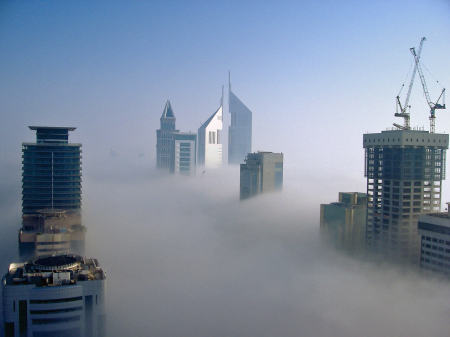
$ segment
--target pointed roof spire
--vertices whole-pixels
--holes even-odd
[[[162,115],[161,118],[175,118],[175,116],[169,100],[168,99],[166,104]]]

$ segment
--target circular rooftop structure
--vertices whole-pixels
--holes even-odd
[[[68,269],[76,267],[81,260],[83,260],[82,256],[72,254],[64,253],[58,253],[52,254],[39,256],[32,258],[26,263],[29,264],[31,268],[39,270],[55,270]]]

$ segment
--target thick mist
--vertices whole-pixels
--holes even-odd
[[[227,167],[219,170],[211,170],[192,178],[165,176],[152,169],[133,173],[125,168],[110,173],[96,172],[83,177],[83,222],[87,229],[86,255],[98,258],[107,275],[108,336],[123,336],[131,333],[136,336],[403,336],[448,336],[450,308],[450,285],[447,281],[423,276],[416,272],[345,256],[324,246],[319,239],[319,195],[337,194],[339,190],[327,181],[321,182],[313,176],[285,173],[283,192],[270,194],[239,202],[239,167]]]

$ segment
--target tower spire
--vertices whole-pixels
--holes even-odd
[[[231,85],[231,73],[229,70],[229,86],[228,101],[228,106],[230,105],[230,101]]]

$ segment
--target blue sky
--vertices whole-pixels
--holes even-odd
[[[155,159],[156,130],[167,98],[171,101],[177,120],[177,129],[194,132],[219,106],[222,84],[226,87],[230,70],[233,91],[253,112],[253,149],[285,153],[285,170],[299,177],[325,175],[330,179],[339,180],[338,190],[364,190],[362,133],[378,132],[401,120],[394,118],[396,97],[413,61],[409,48],[418,45],[423,35],[427,38],[422,51],[422,62],[444,87],[450,83],[449,57],[450,53],[450,2],[442,0],[424,1],[237,1],[148,1],[144,2],[98,1],[3,1],[0,5],[0,105],[2,120],[0,139],[0,164],[14,174],[20,186],[20,143],[35,140],[27,125],[65,125],[78,127],[71,135],[71,141],[83,143],[83,160],[84,174],[97,169],[107,170],[126,162],[132,169],[143,170],[154,167]],[[417,76],[411,99],[411,124],[429,128],[428,108]],[[448,112],[441,110],[437,112],[436,132],[450,132]],[[425,70],[432,99],[439,94],[440,88]],[[444,201],[450,200],[450,184],[444,183]],[[337,190],[324,193],[324,202],[330,202],[330,195],[337,196]],[[118,154],[117,159],[109,156],[111,148]],[[229,125],[229,114],[224,113],[224,124]]]

